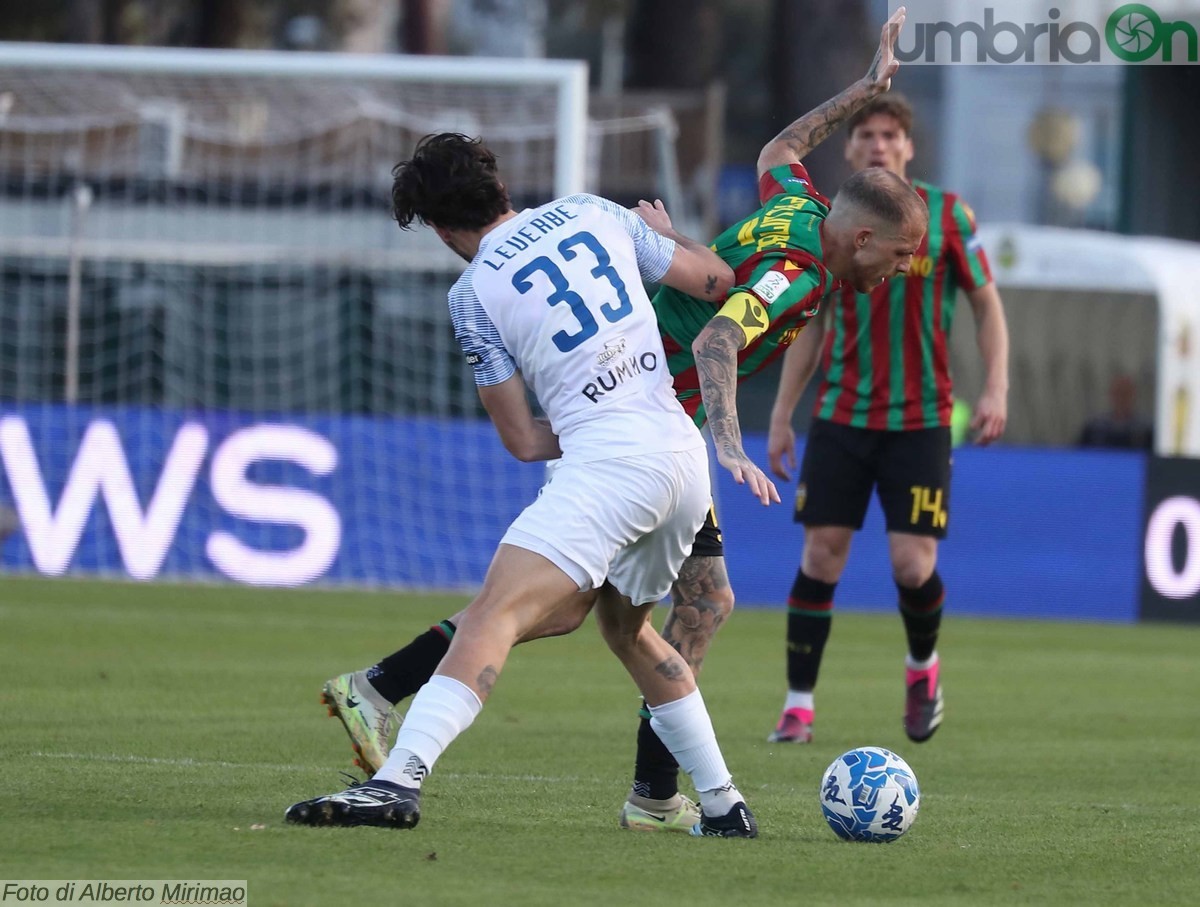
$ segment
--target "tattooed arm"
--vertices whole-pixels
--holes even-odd
[[[731,268],[706,245],[687,237],[675,230],[661,200],[656,200],[653,204],[645,200],[640,200],[636,208],[631,209],[652,229],[676,243],[676,249],[671,264],[660,282],[696,298],[715,302],[723,299],[733,284],[734,274]]]
[[[781,500],[773,483],[750,459],[744,451],[736,407],[737,371],[737,356],[748,340],[747,331],[728,314],[718,314],[711,319],[693,342],[692,349],[695,359],[700,388],[719,463],[730,471],[737,483],[749,485],[750,490],[764,505]],[[764,318],[761,306],[746,294],[735,294],[730,304],[738,303],[740,297],[746,297],[746,318]]]
[[[901,6],[883,27],[879,47],[865,76],[834,97],[795,121],[764,146],[758,159],[757,173],[760,177],[771,168],[800,161],[812,150],[832,134],[843,122],[875,96],[889,89],[892,75],[897,71],[899,64],[894,55],[894,45],[905,18],[905,9]]]

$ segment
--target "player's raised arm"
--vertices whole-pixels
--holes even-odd
[[[763,147],[758,159],[757,173],[759,177],[772,168],[800,161],[813,149],[826,139],[849,117],[873,97],[889,89],[891,78],[900,66],[893,51],[906,14],[905,8],[901,6],[883,26],[879,47],[865,76],[834,97],[792,123]]]
[[[731,268],[707,246],[676,232],[661,200],[656,200],[653,204],[645,200],[640,200],[637,207],[632,210],[654,231],[674,241],[676,246],[670,265],[660,282],[695,298],[713,301],[722,301],[734,283],[734,274]]]

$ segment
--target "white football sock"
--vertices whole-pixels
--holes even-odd
[[[786,697],[785,702],[784,711],[795,709],[804,709],[810,711],[814,711],[814,696],[813,692],[802,692],[789,690]]]
[[[454,678],[436,674],[418,691],[414,698],[388,758],[373,780],[389,781],[408,787],[419,788],[426,774],[431,771],[436,761],[455,738],[469,727],[482,708],[482,703],[472,689]]]
[[[745,800],[731,780],[729,784],[711,791],[699,791],[700,804],[705,815],[712,818],[716,818],[727,815],[737,803]]]
[[[938,655],[935,650],[928,659],[922,661],[918,661],[912,658],[911,654],[906,655],[905,661],[907,669],[918,671],[930,670],[938,661]]]
[[[683,698],[657,706],[648,706],[651,716],[651,727],[691,779],[703,802],[706,794],[732,785],[731,775],[727,768],[701,694],[698,689]]]

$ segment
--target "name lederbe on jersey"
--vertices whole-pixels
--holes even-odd
[[[621,357],[617,363],[604,371],[596,374],[582,387],[581,394],[594,403],[598,403],[603,396],[614,391],[628,380],[645,372],[654,372],[659,366],[659,356],[653,351],[646,351],[625,357],[626,343],[625,337],[606,342],[604,348],[597,356],[597,365],[602,367]]]
[[[482,263],[496,271],[501,270],[507,262],[516,258],[517,254],[528,249],[546,235],[576,219],[577,215],[570,213],[561,204],[554,208],[543,212],[540,216],[532,218],[528,223],[515,231],[488,254]]]

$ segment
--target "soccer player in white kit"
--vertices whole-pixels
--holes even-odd
[[[455,335],[474,369],[480,397],[508,451],[523,461],[561,458],[551,480],[504,534],[484,581],[432,679],[417,693],[386,762],[371,780],[339,793],[297,803],[286,814],[288,821],[311,825],[414,827],[420,818],[420,787],[443,751],[477,717],[514,643],[541,635],[538,627],[573,623],[571,613],[588,605],[580,591],[599,590],[595,610],[601,633],[645,696],[656,732],[690,776],[701,798],[701,817],[693,834],[754,838],[758,825],[731,779],[691,669],[648,621],[653,605],[667,593],[709,509],[711,493],[705,440],[675,398],[656,319],[641,280],[667,284],[697,297],[720,300],[732,284],[732,271],[708,248],[674,232],[644,203],[657,231],[636,214],[597,196],[575,194],[517,214],[497,174],[495,156],[479,141],[450,133],[426,137],[394,172],[393,209],[402,229],[417,220],[434,228],[443,242],[470,263],[448,295]],[[549,422],[534,418],[526,391],[531,389]],[[757,475],[749,487],[767,503]]]

